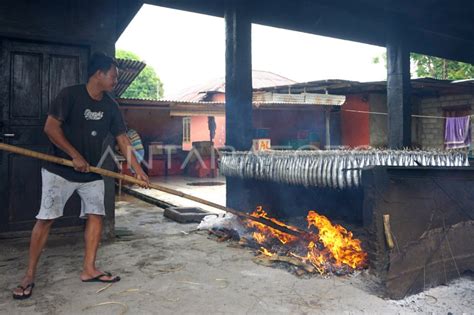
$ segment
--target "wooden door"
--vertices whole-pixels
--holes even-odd
[[[85,82],[86,76],[88,49],[81,47],[37,43],[5,39],[0,41],[0,140],[10,144],[46,153],[49,145],[49,141],[43,131],[44,124],[47,114],[49,104],[63,87]],[[41,190],[41,161],[0,151],[0,232],[18,231],[31,229],[40,206]],[[64,217],[58,220],[55,226],[67,226],[83,224],[78,218],[80,203],[78,196],[74,196],[67,204]]]

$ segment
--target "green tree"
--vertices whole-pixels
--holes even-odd
[[[411,61],[415,66],[415,72],[417,77],[428,77],[445,80],[457,80],[474,78],[474,65],[470,64],[446,59],[430,56],[415,53],[411,53],[410,56]],[[380,56],[373,57],[373,64],[379,64],[383,59],[385,67],[387,66],[386,59],[386,55],[385,53]]]
[[[147,65],[135,79],[127,89],[122,95],[123,98],[129,98],[152,99],[159,99],[163,97],[164,90],[163,89],[163,84],[153,68],[151,66]],[[141,59],[139,56],[132,52],[124,50],[116,50],[116,58],[125,59],[135,60],[140,61]]]
[[[413,61],[416,66],[416,73],[418,77],[430,77],[438,79],[449,80],[456,80],[474,78],[474,65],[456,61],[441,58],[414,53],[412,53],[411,56],[412,63]]]

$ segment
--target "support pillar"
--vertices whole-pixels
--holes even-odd
[[[252,82],[251,59],[251,21],[245,9],[242,5],[234,4],[226,11],[225,17],[226,31],[226,50],[225,54],[226,62],[226,91],[225,95],[226,103],[226,145],[236,149],[245,151],[251,149],[253,132],[252,123]]]
[[[229,3],[225,13],[226,37],[226,50],[225,54],[226,62],[226,91],[225,95],[226,103],[226,146],[238,151],[247,151],[251,149],[253,136],[252,115],[252,79],[251,56],[251,20],[245,8],[245,2],[234,1]],[[228,177],[226,181],[226,203],[228,207],[247,212],[253,211],[256,205],[251,200],[251,192],[248,184],[243,179],[239,178]]]
[[[398,149],[411,146],[411,95],[410,72],[410,55],[408,49],[404,45],[402,33],[398,31],[393,31],[388,37],[386,48],[387,48],[387,96],[388,118],[388,144],[391,149]]]
[[[325,113],[325,150],[330,150],[331,148],[331,110],[330,108],[326,108]]]

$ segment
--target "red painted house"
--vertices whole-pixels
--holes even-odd
[[[166,175],[181,174],[187,170],[171,169],[166,165],[166,152],[154,149],[160,147],[173,148],[173,160],[175,165],[185,160],[194,143],[204,141],[210,141],[209,118],[214,119],[216,128],[213,140],[215,148],[221,148],[225,146],[225,90],[224,80],[220,79],[189,90],[181,95],[179,100],[155,100],[117,99],[129,128],[133,128],[141,135],[145,148],[145,160],[154,164],[149,169],[149,175]],[[295,82],[272,73],[261,71],[254,71],[253,83],[260,88],[267,86],[270,91],[255,91],[253,99],[253,127],[256,132],[255,137],[270,139],[272,148],[278,147],[290,149],[310,145],[324,148],[330,143],[340,145],[340,132],[338,112],[337,108],[344,102],[345,97],[323,94],[307,94],[272,93],[272,89],[296,84]],[[196,176],[201,176],[200,170],[195,170]]]
[[[358,147],[362,146],[381,147],[387,147],[387,93],[386,81],[364,82],[341,80],[321,80],[304,83],[297,83],[290,86],[257,89],[261,92],[268,91],[283,93],[289,90],[293,93],[328,93],[332,95],[343,95],[347,97],[344,103],[333,115],[339,118],[330,121],[331,123],[340,121],[341,145],[345,147]],[[412,103],[412,146],[422,149],[444,149],[444,139],[445,117],[472,115],[474,106],[474,80],[462,80],[458,81],[444,80],[439,80],[428,78],[411,79]],[[471,118],[471,130],[474,129],[474,122]]]
[[[171,97],[174,100],[190,102],[210,102],[225,103],[225,78],[223,77],[199,85],[188,88]],[[210,140],[210,135],[208,125],[208,116],[191,116],[184,118],[183,124],[183,150],[191,150],[193,142]],[[297,82],[268,71],[260,71],[254,70],[252,73],[252,83],[254,88],[277,86],[292,84]],[[220,148],[225,146],[225,112],[215,116],[216,129],[213,141],[216,148]]]
[[[387,126],[386,81],[362,82],[339,80],[325,80],[302,83],[298,83],[267,72],[253,72],[259,80],[253,79],[265,85],[273,83],[278,85],[258,88],[254,89],[253,105],[253,127],[256,131],[256,136],[270,138],[272,147],[295,148],[310,144],[321,148],[336,147],[387,147]],[[146,148],[157,143],[174,146],[176,159],[183,160],[194,142],[210,140],[208,117],[214,117],[216,125],[214,143],[217,148],[225,147],[225,92],[223,82],[214,81],[193,89],[182,95],[183,100],[160,101],[119,99],[122,111],[129,127],[137,130],[142,137]],[[474,103],[473,81],[454,82],[429,79],[412,79],[412,145],[422,149],[444,149],[444,117],[471,114]],[[169,175],[164,170],[156,174]],[[262,78],[270,78],[267,82]]]
[[[316,103],[310,103],[296,99],[288,99],[280,95],[275,98],[270,98],[267,92],[266,98],[262,98],[264,93],[255,93],[254,98],[254,108],[253,127],[271,140],[272,146],[298,146],[298,140],[303,140],[304,136],[308,137],[311,133],[313,138],[312,144],[324,145],[328,142],[326,138],[326,116],[333,115],[327,106],[320,106]],[[171,98],[183,102],[198,102],[204,105],[205,102],[212,102],[220,104],[225,104],[225,81],[223,77],[185,90]],[[193,115],[183,118],[183,150],[190,150],[194,141],[210,141],[208,122],[208,115]],[[254,89],[266,89],[270,91],[277,87],[281,88],[293,85],[297,82],[271,72],[253,70],[252,82]],[[215,147],[220,148],[225,146],[225,111],[215,114],[216,129],[214,141]],[[332,143],[340,144],[340,132],[337,127],[332,134]]]

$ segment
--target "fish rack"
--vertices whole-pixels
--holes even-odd
[[[432,151],[410,150],[342,150],[286,151],[266,150],[268,151],[230,152],[223,152],[220,161],[220,171],[225,176],[276,182],[293,185],[302,185],[306,187],[313,187],[339,189],[356,188],[360,186],[361,180],[361,171],[364,167],[381,165],[379,166],[422,167],[468,167],[469,163],[467,153],[460,151]]]

